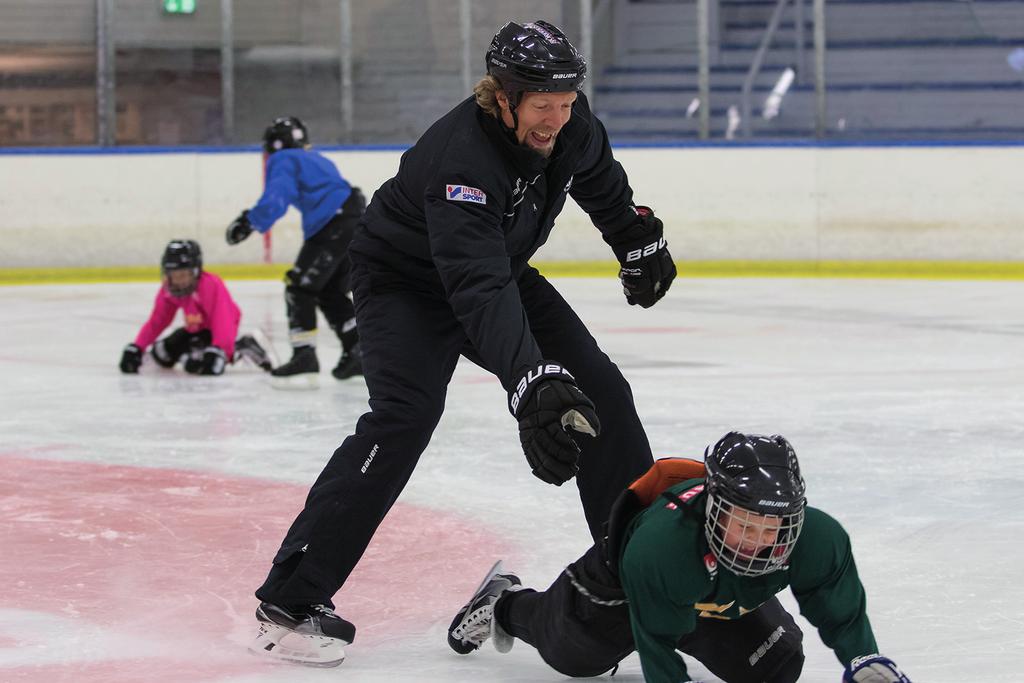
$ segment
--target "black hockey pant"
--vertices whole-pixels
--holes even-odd
[[[353,303],[348,297],[350,290],[350,264],[347,252],[356,224],[365,209],[365,199],[359,188],[352,188],[352,192],[337,214],[318,232],[303,243],[293,266],[285,275],[285,296],[290,336],[295,347],[314,344],[313,333],[317,326],[316,308],[320,308],[329,324],[340,340],[343,350],[348,350],[358,342]]]
[[[153,344],[152,354],[157,363],[164,367],[170,368],[190,354],[196,351],[201,356],[202,350],[212,342],[212,331],[205,328],[195,332],[189,332],[183,326]]]
[[[564,675],[578,677],[598,676],[610,670],[635,649],[625,595],[617,579],[606,566],[597,547],[592,547],[580,559],[570,565],[545,592],[526,590],[504,595],[495,605],[495,618],[505,631],[535,647],[546,663]],[[699,660],[715,675],[728,683],[792,683],[797,681],[803,665],[802,632],[775,597],[753,611],[736,620],[698,619],[696,630],[680,639],[677,649]]]
[[[359,419],[355,431],[335,452],[310,491],[304,508],[286,535],[267,580],[255,593],[260,599],[281,604],[328,603],[358,562],[377,528],[408,481],[441,416],[450,379],[468,339],[445,299],[405,284],[399,275],[357,261],[354,266],[354,291],[370,410]],[[647,470],[653,462],[648,441],[637,415],[630,387],[615,364],[603,353],[583,323],[561,296],[535,269],[528,268],[518,281],[521,299],[534,335],[544,356],[562,361],[571,368],[581,388],[599,407],[602,430],[600,437],[579,439],[582,450],[581,467],[575,478],[591,533],[596,539],[615,499],[627,485]]]

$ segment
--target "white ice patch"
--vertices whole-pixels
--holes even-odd
[[[61,538],[72,539],[82,541],[92,541],[98,539],[109,541],[122,541],[131,542],[138,539],[140,535],[122,533],[111,529],[108,529],[97,532],[85,532],[63,531],[58,534]]]
[[[38,611],[2,608],[0,612],[0,671],[11,668],[63,665],[74,662],[108,662],[112,660],[151,657],[175,652],[157,641],[139,635],[139,631],[130,629],[120,630],[78,618]],[[5,680],[10,680],[4,675],[0,675]]]
[[[448,184],[446,187],[446,198],[450,201],[459,201],[486,204],[486,194],[479,189],[463,185],[453,184]]]
[[[162,492],[171,495],[197,497],[201,494],[201,490],[199,486],[189,486],[187,487],[168,487],[161,489]]]

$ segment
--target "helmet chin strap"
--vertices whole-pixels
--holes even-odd
[[[518,143],[516,132],[518,128],[518,115],[517,111],[519,102],[523,95],[522,91],[512,95],[506,91],[506,98],[508,105],[509,112],[513,121],[513,126],[510,128],[506,126],[502,117],[498,117],[500,123],[511,135],[514,141]]]

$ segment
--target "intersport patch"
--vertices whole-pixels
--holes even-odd
[[[486,204],[486,194],[479,189],[463,185],[448,184],[446,187],[446,198],[450,201],[459,201]]]

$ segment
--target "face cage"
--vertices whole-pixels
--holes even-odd
[[[198,287],[199,277],[200,272],[198,268],[174,268],[176,269],[164,270],[163,275],[163,283],[165,288],[172,297],[181,298],[191,295]],[[188,271],[192,276],[190,283],[182,287],[176,287],[172,286],[170,274],[173,271],[180,271]]]
[[[801,531],[804,518],[804,508],[795,513],[776,516],[761,516],[780,520],[780,524],[775,542],[771,545],[763,548],[753,555],[745,553],[740,548],[732,549],[725,544],[726,529],[731,519],[741,524],[757,513],[731,504],[714,495],[709,495],[708,499],[705,529],[706,538],[713,553],[720,565],[739,576],[760,576],[786,568],[790,556]]]

